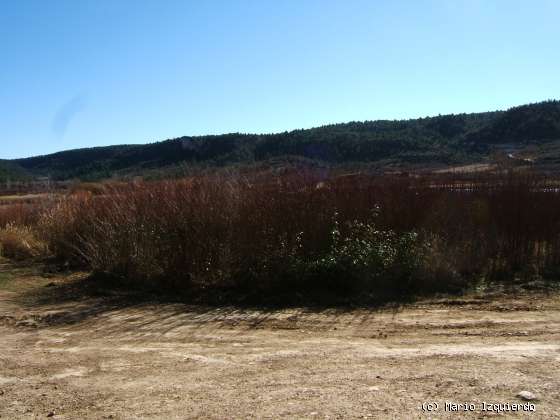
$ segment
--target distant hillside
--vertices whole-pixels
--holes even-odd
[[[30,175],[27,171],[17,164],[11,161],[4,160],[0,160],[0,183],[4,183],[8,181],[22,181],[31,179]]]
[[[298,159],[322,165],[367,165],[381,170],[385,168],[431,168],[487,161],[495,150],[511,149],[517,152],[529,151],[536,156],[535,162],[554,169],[560,166],[560,101],[547,101],[518,107],[503,111],[468,114],[449,115],[401,121],[373,121],[344,123],[303,130],[263,135],[237,133],[214,136],[184,137],[151,144],[114,146],[71,150],[48,155],[16,160],[15,163],[33,175],[47,175],[57,179],[79,178],[92,179],[159,172],[164,176],[180,167],[220,167],[234,165],[249,165]]]

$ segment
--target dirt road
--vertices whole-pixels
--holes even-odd
[[[6,263],[0,265],[0,418],[128,418],[332,418],[480,418],[487,417],[560,419],[560,295],[532,292],[508,297],[467,296],[461,300],[427,301],[395,310],[322,310],[293,309],[269,311],[124,301],[116,294],[76,296],[69,285],[80,281],[70,277],[43,278],[32,268],[17,269]],[[482,411],[482,402],[523,404],[516,394],[524,389],[536,394],[535,412],[510,412]],[[474,411],[445,412],[445,402],[475,404]],[[423,411],[423,403],[438,403],[432,412]]]

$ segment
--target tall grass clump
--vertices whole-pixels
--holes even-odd
[[[16,260],[24,260],[44,255],[45,250],[45,246],[37,237],[34,230],[27,226],[19,226],[15,224],[8,224],[0,229],[0,256]]]
[[[43,213],[43,211],[49,207],[49,198],[42,201],[9,201],[0,203],[0,256],[16,260],[23,260],[46,255],[46,245],[41,239],[36,228]]]

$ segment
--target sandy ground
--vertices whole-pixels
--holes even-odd
[[[138,418],[314,418],[469,418],[500,417],[552,419],[560,416],[560,295],[535,292],[507,296],[467,296],[457,300],[430,300],[396,309],[326,310],[291,309],[268,311],[126,301],[114,293],[96,296],[75,294],[64,285],[81,282],[71,277],[44,278],[31,268],[18,268],[6,263],[0,265],[0,418],[9,418]],[[524,389],[536,394],[535,412],[508,412],[482,411],[482,403],[524,403],[515,395]],[[445,402],[475,404],[475,411],[445,412]],[[438,403],[433,412],[423,411],[423,403]]]

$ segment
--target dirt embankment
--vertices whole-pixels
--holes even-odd
[[[558,294],[531,293],[489,297],[471,296],[458,300],[430,300],[397,309],[365,310],[315,309],[255,310],[232,308],[213,308],[122,299],[118,294],[78,296],[67,291],[66,285],[81,281],[70,277],[41,278],[33,269],[18,269],[8,264],[0,265],[0,417],[5,418],[134,418],[405,418],[467,418],[500,417],[557,419],[560,408],[560,299]],[[524,403],[515,395],[524,389],[536,395],[535,412],[510,412],[482,411],[482,403]],[[475,403],[475,411],[445,412],[445,403]],[[437,411],[424,411],[422,403],[438,403]]]

